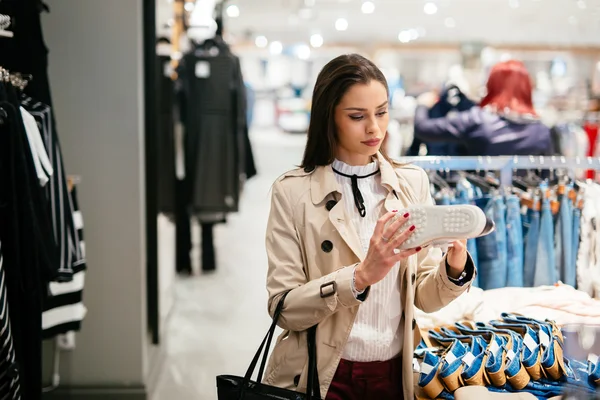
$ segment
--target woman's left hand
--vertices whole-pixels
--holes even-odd
[[[449,267],[450,267],[448,272],[451,277],[457,279],[462,273],[466,265],[468,257],[467,248],[467,239],[463,240],[460,240],[453,242],[452,247],[449,248],[447,255],[447,262]]]

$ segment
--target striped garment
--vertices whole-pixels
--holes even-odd
[[[16,357],[9,314],[9,304],[5,276],[3,262],[2,250],[0,245],[0,372],[0,400],[21,400],[21,394],[20,379],[16,363]]]
[[[76,270],[85,269],[85,259],[79,249],[78,237],[75,225],[66,177],[63,164],[63,158],[54,123],[52,111],[50,107],[27,96],[23,95],[21,99],[22,106],[36,119],[42,135],[48,156],[55,171],[46,187],[46,194],[50,204],[53,230],[55,243],[58,249],[59,258],[55,276],[49,277],[50,281],[67,282],[72,280]]]
[[[79,331],[87,310],[82,301],[85,278],[85,244],[83,236],[83,220],[77,199],[77,188],[73,187],[69,194],[70,211],[73,218],[75,230],[74,240],[69,242],[70,251],[75,253],[77,257],[81,262],[73,264],[73,279],[68,282],[50,282],[48,296],[44,301],[44,308],[42,319],[43,338],[48,339],[69,332]]]
[[[68,184],[62,161],[62,154],[54,124],[52,110],[45,104],[38,102],[27,96],[22,96],[21,101],[22,105],[37,121],[54,173],[46,187],[46,194],[51,212],[54,237],[58,251],[59,257],[56,273],[52,278],[43,302],[42,327],[42,335],[45,340],[68,332],[79,331],[87,310],[82,302],[82,294],[84,285],[86,265],[85,256],[85,244],[83,240],[83,221],[77,200],[77,193],[76,188],[69,192]]]

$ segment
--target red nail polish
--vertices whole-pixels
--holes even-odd
[[[404,218],[408,218],[410,215],[411,214],[407,213],[403,215]]]
[[[418,247],[415,249],[417,253],[418,252],[423,249],[421,248],[423,247]]]
[[[392,210],[392,212],[396,213],[399,211],[397,210]]]
[[[409,229],[409,231],[414,231],[416,228],[415,224],[414,226],[413,224]]]

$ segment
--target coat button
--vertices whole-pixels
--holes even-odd
[[[413,317],[412,324],[412,330],[414,331],[416,327],[416,321]]]
[[[416,274],[414,273],[412,273],[411,278],[412,284],[414,285],[416,281]]]
[[[326,208],[329,212],[337,203],[337,201],[333,200],[329,200],[326,204]]]
[[[322,242],[321,247],[322,250],[327,253],[331,252],[333,248],[333,245],[331,241],[327,240],[326,240]]]

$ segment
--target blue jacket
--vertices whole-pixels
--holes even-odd
[[[553,151],[550,129],[544,125],[540,121],[523,117],[516,118],[496,114],[477,106],[465,111],[458,112],[442,118],[430,118],[427,107],[418,106],[415,112],[415,138],[427,143],[438,142],[451,142],[460,143],[466,146],[468,155],[474,156],[483,155],[495,156],[504,155],[551,155]]]
[[[462,111],[466,111],[477,105],[461,92],[459,88],[453,85],[444,88],[440,96],[440,100],[432,107],[428,111],[429,118],[437,118],[444,117],[451,112]],[[448,156],[462,156],[467,155],[466,147],[461,143],[455,141],[447,142],[438,141],[432,142],[422,141],[415,137],[411,146],[407,152],[407,156],[417,156],[420,150],[421,144],[425,143],[427,150],[427,155],[432,156],[437,156],[441,155]]]

